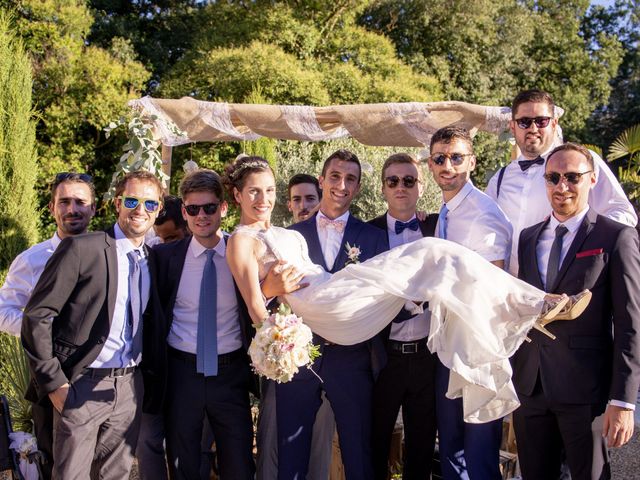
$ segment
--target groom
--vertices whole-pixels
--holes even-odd
[[[285,480],[307,477],[313,423],[321,401],[321,394],[323,389],[334,411],[344,467],[347,480],[369,480],[373,477],[371,451],[372,392],[374,376],[372,363],[373,341],[348,346],[336,345],[316,335],[313,342],[320,346],[322,355],[313,365],[313,372],[303,368],[289,383],[277,384],[276,393],[279,456],[278,461],[278,479]],[[388,242],[384,231],[363,222],[348,213],[351,203],[360,188],[361,167],[357,156],[346,150],[338,150],[328,157],[318,180],[323,193],[319,213],[290,227],[302,234],[308,245],[311,260],[330,272],[337,272],[352,262],[362,262],[386,250]],[[357,255],[348,256],[348,246],[358,250]]]

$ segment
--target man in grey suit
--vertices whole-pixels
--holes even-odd
[[[116,186],[115,205],[118,215],[117,222],[107,231],[64,238],[46,266],[25,309],[22,330],[22,342],[28,357],[33,380],[27,393],[28,400],[43,402],[50,401],[54,408],[53,477],[66,479],[87,478],[92,474],[104,479],[128,479],[136,444],[142,409],[144,387],[155,385],[161,376],[158,366],[163,364],[160,337],[163,331],[162,322],[155,318],[159,302],[154,284],[154,260],[143,244],[144,235],[152,226],[161,207],[162,187],[155,176],[147,172],[133,172],[124,176]],[[157,399],[150,387],[147,408],[152,412],[157,406]]]
[[[557,478],[560,471],[561,455],[563,448],[573,480],[610,478],[607,447],[617,447],[626,443],[633,433],[635,404],[640,383],[640,343],[637,333],[640,328],[640,287],[640,256],[637,230],[595,213],[589,202],[589,192],[596,183],[593,158],[588,150],[577,144],[568,143],[555,148],[547,158],[544,177],[552,214],[542,222],[522,231],[518,250],[520,278],[550,293],[576,294],[587,288],[592,292],[591,302],[581,316],[571,321],[557,321],[547,327],[556,338],[552,339],[536,331],[530,333],[532,342],[523,344],[512,359],[514,369],[513,380],[522,406],[514,413],[514,424],[523,479]],[[592,449],[592,420],[604,412],[602,448]]]

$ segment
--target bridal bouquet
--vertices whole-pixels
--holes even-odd
[[[251,357],[254,369],[258,374],[281,383],[290,381],[299,368],[305,366],[309,368],[315,359],[320,355],[318,346],[312,345],[312,333],[308,326],[303,323],[301,318],[292,313],[289,306],[285,304],[281,304],[277,312],[269,316],[258,328],[255,336],[249,348],[249,353]]]

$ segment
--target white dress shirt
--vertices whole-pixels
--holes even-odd
[[[545,181],[543,177],[545,165],[533,165],[523,172],[517,162],[525,158],[521,156],[506,166],[500,189],[499,195],[497,194],[498,172],[491,178],[485,192],[497,202],[513,225],[513,237],[509,272],[517,276],[518,269],[517,258],[519,236],[523,229],[543,221],[552,211],[547,197]],[[597,213],[633,227],[637,224],[637,215],[611,170],[595,152],[591,152],[594,159],[595,170],[597,182],[590,192],[588,203]],[[551,150],[542,154],[545,158]]]
[[[560,222],[551,214],[548,224],[541,233],[536,246],[536,254],[539,272],[544,285],[546,285],[547,268],[550,254],[555,237],[555,229],[560,224],[564,225],[568,231],[564,234],[559,265],[561,266],[571,245],[574,240],[578,230],[589,210],[589,205],[578,214],[563,222]],[[610,399],[608,403],[612,405],[635,410],[635,405],[618,400]]]
[[[331,270],[339,253],[343,238],[344,232],[339,232],[333,228],[322,227],[319,222],[319,218],[323,217],[329,219],[320,210],[316,217],[316,224],[319,240],[327,268]],[[345,229],[349,218],[349,210],[342,215],[332,220],[337,221],[344,221]]]
[[[116,246],[117,264],[117,289],[115,307],[108,336],[97,358],[88,367],[93,368],[118,368],[136,365],[141,352],[133,352],[133,338],[136,333],[132,331],[128,307],[129,299],[130,263],[127,254],[132,251],[137,250],[140,258],[139,263],[142,283],[140,295],[141,311],[144,312],[150,297],[150,289],[151,281],[147,258],[141,245],[137,249],[125,235],[117,223],[114,226]],[[139,324],[140,330],[143,322],[141,317]]]
[[[453,241],[474,251],[490,262],[505,260],[505,268],[508,262],[511,244],[512,226],[504,213],[492,199],[478,189],[469,181],[453,198],[446,203],[448,209],[447,220],[447,240]]]
[[[405,321],[398,323],[391,323],[390,339],[403,342],[410,342],[422,339],[428,336],[430,329],[430,312],[427,310]],[[395,226],[397,219],[387,213],[387,226],[390,249],[422,238],[424,238],[420,229],[414,231],[407,228],[403,230],[400,234],[395,234]],[[414,219],[415,215],[410,220]]]
[[[197,342],[198,320],[201,282],[207,257],[206,252],[207,248],[198,242],[193,236],[187,251],[173,310],[173,318],[167,340],[169,345],[178,350],[189,353],[196,354],[197,350]],[[242,337],[239,319],[239,309],[233,279],[226,260],[226,243],[222,238],[214,248],[215,252],[213,259],[216,268],[217,302],[217,348],[218,354],[230,353],[242,347]]]
[[[20,336],[23,311],[37,282],[41,275],[47,262],[61,241],[56,232],[52,238],[35,245],[17,255],[10,267],[4,283],[0,289],[0,331],[8,333],[16,336]]]

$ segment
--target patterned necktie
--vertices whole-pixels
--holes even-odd
[[[438,237],[442,239],[447,239],[447,219],[448,209],[446,205],[447,204],[443,204],[438,217]]]
[[[522,160],[518,162],[519,165],[521,169],[521,171],[525,171],[529,169],[533,164],[543,165],[545,161],[541,156],[538,156],[538,157],[532,160]]]
[[[207,256],[201,282],[199,302],[197,337],[197,372],[202,373],[206,376],[215,376],[218,372],[217,343],[217,285],[216,268],[213,259],[215,252],[212,248],[205,251]]]
[[[140,264],[141,255],[139,250],[135,249],[127,253],[130,268],[129,273],[129,318],[127,327],[131,335],[132,343],[132,348],[131,352],[132,358],[137,364],[140,361],[141,349],[140,321],[142,316],[142,305],[141,296],[142,278]]]
[[[546,284],[547,291],[550,291],[554,287],[560,267],[560,261],[564,235],[569,231],[564,225],[560,224],[555,228],[555,238],[551,250],[547,267]]]
[[[417,218],[414,218],[408,222],[404,222],[397,220],[396,219],[395,226],[395,232],[396,234],[400,234],[407,228],[413,231],[417,231],[419,227],[418,221]]]
[[[318,216],[318,221],[319,225],[323,228],[332,229],[336,230],[339,233],[343,233],[345,228],[345,220],[332,220],[324,216]]]

